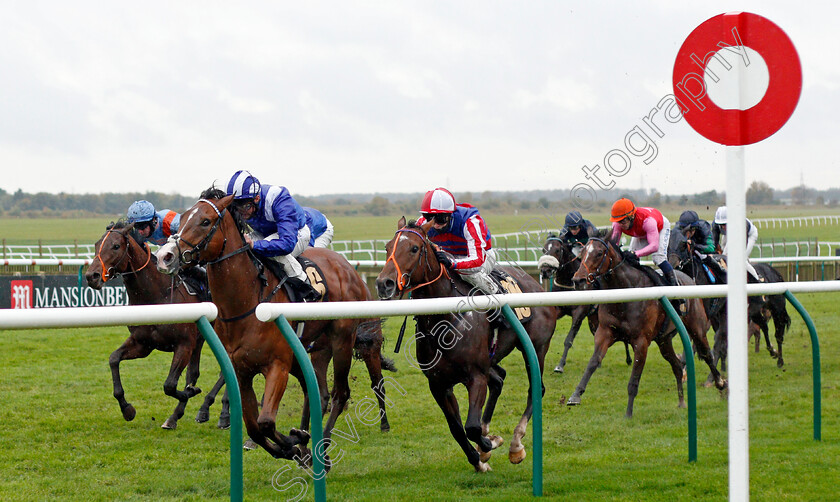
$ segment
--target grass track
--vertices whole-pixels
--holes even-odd
[[[228,495],[228,433],[206,424],[192,422],[200,402],[191,402],[176,432],[159,429],[175,402],[161,393],[171,355],[156,353],[144,360],[123,362],[123,377],[127,398],[139,411],[134,422],[124,423],[112,395],[107,356],[128,334],[124,327],[68,330],[7,331],[0,333],[3,397],[0,442],[0,500],[225,500]],[[573,390],[592,351],[592,339],[585,327],[571,352],[565,376],[549,372],[559,357],[569,318],[560,322],[546,364],[544,410],[545,500],[726,500],[728,491],[727,406],[715,390],[698,388],[698,463],[687,463],[687,419],[685,410],[677,409],[671,371],[656,350],[651,349],[632,420],[623,419],[629,370],[624,364],[622,347],[613,347],[590,383],[582,405],[571,409],[562,403]],[[515,467],[505,459],[507,442],[524,404],[527,382],[521,357],[516,352],[502,363],[509,373],[492,429],[507,440],[491,461],[493,473],[476,475],[451,437],[419,371],[409,366],[403,355],[395,356],[400,372],[393,375],[406,392],[403,396],[389,388],[392,433],[384,434],[360,422],[352,408],[343,417],[352,417],[360,440],[336,440],[345,455],[328,477],[327,490],[330,500],[522,500],[531,494],[531,456]],[[836,381],[840,375],[837,294],[799,296],[815,319],[821,336],[823,396],[823,442],[812,441],[811,351],[806,327],[789,306],[794,322],[785,347],[786,369],[778,370],[763,348],[761,354],[750,353],[751,500],[823,500],[833,498],[840,473],[840,403]],[[247,500],[285,500],[295,491],[279,492],[272,487],[272,475],[289,462],[276,461],[261,451],[245,452],[245,495]],[[298,424],[302,393],[294,382],[281,404],[278,422],[283,431]],[[365,368],[356,362],[352,374],[353,402],[370,395]],[[206,348],[200,387],[208,390],[219,370]],[[390,356],[399,322],[394,318],[385,325]],[[279,485],[301,474],[288,472],[277,477]],[[701,363],[697,361],[698,381],[706,377]],[[338,429],[349,431],[347,420],[342,420]],[[524,442],[531,453],[531,431]],[[312,483],[305,499],[312,499]]]

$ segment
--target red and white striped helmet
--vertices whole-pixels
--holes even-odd
[[[425,195],[422,202],[420,212],[422,214],[450,214],[454,212],[456,204],[454,197],[447,189],[439,187],[433,190],[428,191]]]

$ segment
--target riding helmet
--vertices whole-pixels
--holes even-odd
[[[570,228],[575,227],[581,226],[583,222],[583,218],[580,212],[576,210],[573,210],[566,215],[565,220],[565,226]]]
[[[151,202],[143,200],[133,202],[128,209],[127,214],[128,223],[134,223],[151,221],[156,215],[155,208]]]
[[[714,223],[721,225],[725,225],[727,222],[727,210],[726,206],[720,206],[716,211],[714,219]]]
[[[614,203],[612,207],[610,221],[614,222],[618,222],[624,219],[635,215],[636,209],[632,201],[626,198],[621,198]]]
[[[688,228],[693,226],[699,223],[699,217],[695,211],[691,210],[687,210],[680,215],[678,223],[681,228]]]
[[[227,195],[234,195],[234,199],[253,199],[259,195],[261,186],[259,180],[247,171],[241,170],[233,174],[227,185],[226,191]]]
[[[450,214],[454,212],[456,204],[454,197],[447,189],[439,187],[426,193],[421,204],[420,214]]]

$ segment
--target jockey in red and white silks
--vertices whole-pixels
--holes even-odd
[[[492,247],[492,238],[485,222],[475,207],[469,204],[456,204],[453,196],[448,190],[440,188],[427,192],[421,207],[421,217],[417,223],[422,224],[432,220],[432,226],[428,232],[429,239],[443,250],[453,255],[454,259],[450,260],[444,256],[438,256],[439,261],[448,268],[457,272],[466,281],[488,295],[499,293],[496,283],[489,276],[496,264],[496,254]]]

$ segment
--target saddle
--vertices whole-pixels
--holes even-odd
[[[298,256],[297,259],[307,276],[308,281],[303,281],[295,277],[289,277],[285,272],[281,264],[273,259],[257,256],[259,262],[267,269],[271,271],[280,282],[291,302],[295,303],[300,302],[313,302],[322,301],[326,296],[328,292],[326,282],[322,271],[314,262],[302,256]]]
[[[494,268],[490,274],[491,279],[495,282],[499,290],[504,291],[507,293],[521,293],[522,291],[518,281],[511,275],[502,269]],[[531,320],[532,316],[532,311],[530,307],[515,307],[513,310],[520,322],[524,324]],[[497,318],[505,319],[500,314]]]

